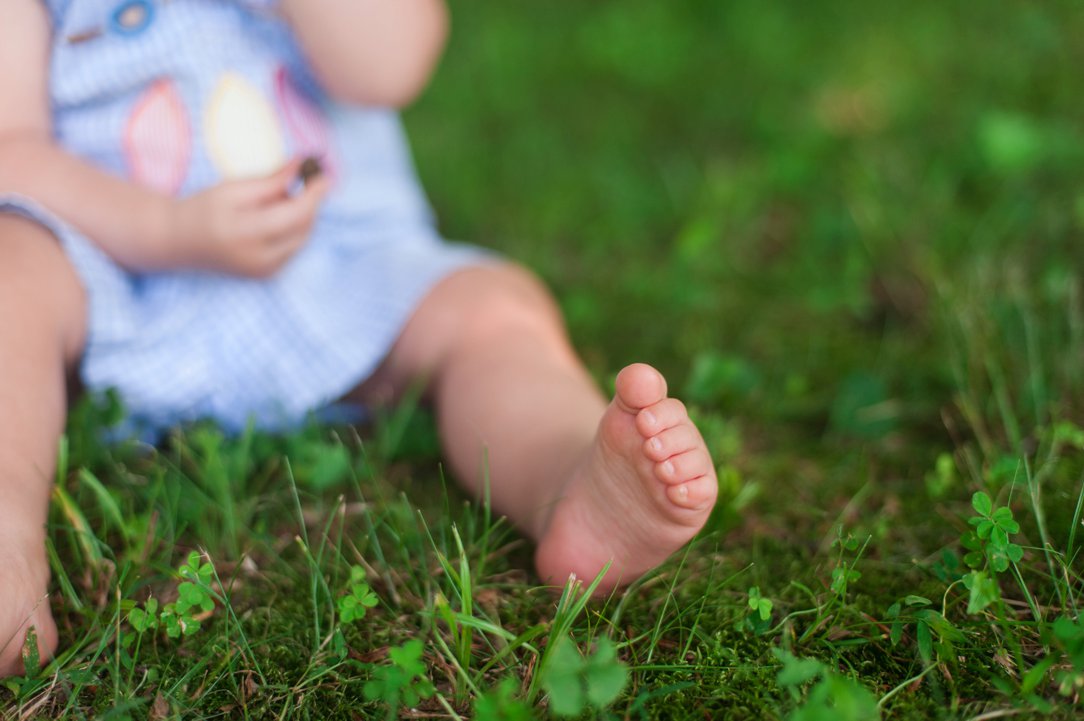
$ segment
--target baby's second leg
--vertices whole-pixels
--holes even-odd
[[[79,356],[83,345],[85,304],[80,283],[54,237],[38,226],[10,215],[0,215],[0,409],[0,561],[0,677],[24,672],[21,655],[28,627],[35,627],[43,662],[56,650],[57,634],[47,599],[49,570],[45,552],[45,525],[56,460],[57,443],[64,426],[66,410],[66,370]]]
[[[537,564],[542,579],[560,584],[572,573],[589,582],[610,560],[614,563],[601,589],[633,581],[686,543],[702,527],[714,503],[717,487],[713,466],[703,440],[679,401],[667,398],[665,381],[657,371],[645,365],[628,366],[618,377],[616,396],[608,405],[568,344],[560,314],[544,289],[528,274],[512,266],[464,270],[441,283],[422,304],[397,343],[382,374],[397,384],[414,375],[429,373],[446,455],[457,476],[480,495],[484,450],[490,476],[492,505],[538,541]]]

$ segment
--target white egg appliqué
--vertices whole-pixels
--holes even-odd
[[[210,158],[224,180],[264,177],[278,170],[287,160],[286,144],[277,114],[265,95],[239,74],[228,72],[221,76],[208,102],[204,120],[204,133]]]

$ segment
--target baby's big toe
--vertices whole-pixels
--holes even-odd
[[[615,382],[616,400],[627,412],[634,413],[642,409],[657,403],[666,397],[667,385],[665,380],[661,373],[649,365],[641,363],[636,363],[625,367],[618,375]]]

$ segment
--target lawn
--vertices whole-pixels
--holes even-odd
[[[134,719],[601,718],[960,719],[1079,718],[1084,684],[1084,567],[1080,558],[1084,493],[1084,135],[1081,131],[1084,16],[1076,2],[859,2],[472,0],[454,6],[454,35],[444,64],[423,99],[404,114],[419,168],[444,234],[499,250],[537,270],[559,297],[578,348],[603,386],[628,361],[660,366],[699,422],[719,468],[720,504],[689,549],[623,592],[587,602],[583,587],[543,588],[530,568],[531,544],[483,504],[471,502],[442,471],[433,423],[424,405],[410,402],[359,427],[313,425],[285,438],[252,432],[231,439],[209,424],[177,431],[158,447],[101,441],[119,409],[107,398],[85,399],[71,417],[50,518],[53,597],[64,652],[40,673],[0,683],[0,718]]]

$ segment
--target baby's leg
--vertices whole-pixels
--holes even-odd
[[[39,226],[13,216],[0,214],[0,409],[0,585],[0,677],[23,672],[21,653],[28,626],[36,627],[42,661],[56,651],[57,635],[46,596],[49,573],[45,552],[45,524],[56,459],[58,439],[63,430],[66,411],[66,370],[75,364],[83,346],[85,302],[79,281],[54,237]]]
[[[559,312],[542,285],[513,265],[463,270],[438,285],[409,322],[383,369],[361,391],[387,383],[400,388],[411,378],[428,375],[446,455],[456,475],[477,494],[481,494],[483,452],[488,464],[492,505],[538,541],[537,567],[544,580],[561,585],[571,573],[590,581],[609,560],[614,562],[602,589],[633,581],[686,543],[702,527],[714,503],[717,487],[713,466],[701,436],[678,401],[666,397],[666,382],[656,370],[641,364],[628,367],[618,376],[616,397],[608,405],[569,345]]]

